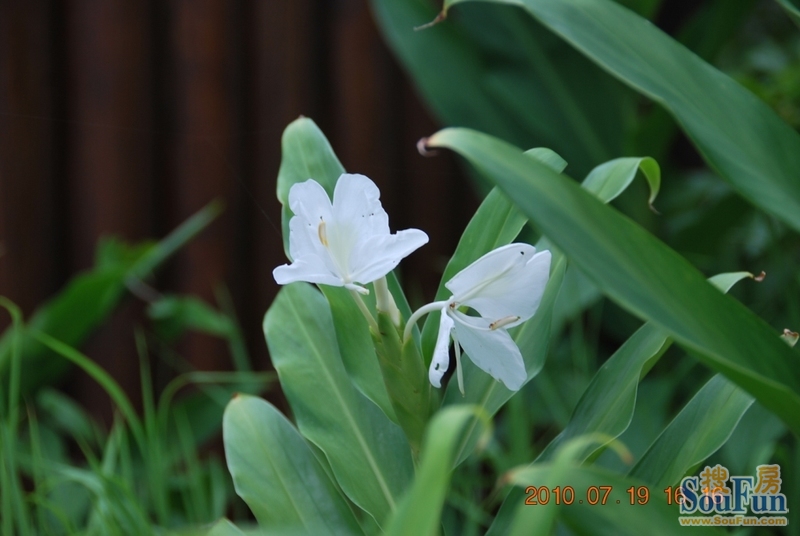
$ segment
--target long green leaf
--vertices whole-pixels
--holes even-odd
[[[544,234],[607,295],[638,316],[660,326],[707,365],[721,372],[754,396],[766,407],[784,420],[795,433],[800,433],[800,369],[791,365],[796,357],[770,327],[736,300],[720,293],[686,260],[633,222],[587,193],[572,181],[527,157],[518,149],[492,137],[465,129],[446,129],[431,137],[427,142],[430,147],[449,147],[464,156],[484,174],[494,180]]]
[[[362,532],[351,510],[335,485],[329,478],[300,434],[277,409],[262,399],[245,395],[238,395],[227,406],[223,421],[223,433],[227,463],[238,495],[248,504],[262,529],[286,526],[301,526],[309,530],[323,530],[328,534],[353,534]]]
[[[704,385],[660,435],[629,474],[633,477],[646,482],[657,489],[678,484],[687,471],[699,464],[720,448],[730,437],[743,415],[753,402],[753,398],[720,375],[716,375]]]
[[[520,16],[517,9],[499,10],[480,5],[467,6],[447,23],[418,31],[414,28],[429,22],[436,16],[435,4],[426,0],[372,0],[372,7],[385,38],[413,78],[423,96],[443,123],[463,125],[493,134],[525,147],[542,146],[551,147],[566,158],[581,176],[595,165],[621,153],[624,130],[620,128],[631,100],[624,87],[537,23]]]
[[[600,368],[590,382],[574,410],[567,426],[546,448],[536,460],[541,462],[551,459],[556,450],[565,442],[588,433],[597,433],[606,435],[610,438],[619,437],[628,427],[632,419],[635,406],[639,382],[649,371],[672,343],[667,333],[651,323],[647,323],[634,333]],[[737,282],[752,275],[746,272],[721,274],[709,280],[723,292],[727,292]],[[585,452],[583,459],[587,458],[592,452]]]
[[[800,168],[800,135],[778,117],[767,105],[726,75],[720,72],[641,17],[610,0],[484,0],[492,3],[521,5],[534,17],[599,65],[633,88],[661,104],[670,111],[696,145],[707,162],[745,197],[763,210],[778,217],[800,232],[800,177],[795,171]],[[445,11],[454,5],[474,0],[445,0]]]
[[[91,377],[102,387],[117,406],[126,419],[136,441],[141,450],[145,451],[146,439],[142,423],[136,411],[121,386],[101,367],[88,357],[66,344],[44,333],[33,332],[33,336],[57,354],[83,369]]]
[[[325,453],[340,486],[353,502],[373,516],[380,525],[395,507],[398,498],[410,481],[413,471],[410,451],[402,431],[354,387],[344,368],[338,348],[329,306],[323,296],[308,284],[298,283],[283,287],[264,318],[264,330],[273,363],[279,375],[283,391],[291,406],[301,433]]]

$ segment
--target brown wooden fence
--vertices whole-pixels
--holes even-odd
[[[263,314],[278,290],[270,270],[284,262],[275,189],[282,129],[300,114],[314,118],[329,138],[347,170],[365,173],[380,185],[393,228],[418,227],[427,231],[432,242],[403,264],[417,291],[431,296],[444,263],[477,203],[450,156],[423,160],[416,152],[415,141],[437,129],[380,38],[365,0],[180,0],[160,1],[86,0],[0,0],[0,238],[4,252],[0,260],[0,292],[18,303],[28,315],[74,274],[91,266],[97,237],[112,233],[130,240],[161,236],[211,200],[220,197],[227,203],[226,213],[161,271],[155,285],[162,291],[195,293],[213,302],[213,289],[221,282],[229,287],[258,369],[270,366],[260,329]],[[142,317],[143,306],[132,299],[83,348],[137,398],[138,368],[132,331]],[[183,342],[183,353],[195,367],[207,370],[231,367],[224,344],[198,335]],[[70,377],[69,391],[101,415],[109,416],[105,397],[90,379],[76,373]]]

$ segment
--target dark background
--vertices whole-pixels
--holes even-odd
[[[424,159],[416,152],[415,141],[437,129],[379,36],[365,0],[189,0],[155,1],[79,0],[65,1],[0,0],[0,291],[19,305],[27,316],[62,287],[71,275],[91,267],[97,238],[111,233],[130,241],[161,237],[216,197],[225,200],[226,212],[159,271],[154,286],[161,292],[193,293],[214,304],[214,290],[221,282],[230,290],[256,369],[270,368],[260,323],[278,288],[271,276],[272,268],[286,261],[281,244],[279,206],[274,193],[280,158],[280,136],[286,125],[301,114],[313,118],[328,137],[347,170],[368,175],[379,185],[393,230],[415,226],[429,233],[430,243],[402,264],[413,294],[428,297],[436,290],[439,274],[478,201],[450,155]],[[133,329],[146,324],[144,304],[130,296],[107,324],[94,334],[82,350],[112,374],[139,403],[139,369]],[[178,350],[197,369],[218,370],[232,367],[225,343],[199,334],[182,340]],[[85,375],[73,370],[63,384],[71,395],[108,422],[112,407],[102,389]]]

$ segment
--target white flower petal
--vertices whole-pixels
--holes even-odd
[[[454,276],[445,286],[452,292],[458,304],[471,307],[490,322],[511,317],[519,317],[519,320],[504,324],[506,328],[512,327],[532,317],[538,307],[547,282],[549,278],[551,255],[549,251],[536,252],[534,247],[528,244],[514,243],[491,251]]]
[[[292,212],[295,216],[305,220],[316,227],[322,221],[330,221],[332,218],[332,205],[327,193],[322,186],[313,179],[309,179],[301,183],[297,183],[292,186],[289,193],[289,206]]]
[[[328,250],[323,244],[319,238],[320,234],[319,222],[308,222],[303,216],[295,216],[291,218],[289,225],[290,241],[290,252],[292,259],[296,260],[305,259],[309,262],[316,262],[321,263],[320,270],[324,269],[332,273],[341,275],[338,269],[332,259]]]
[[[333,286],[343,286],[343,283],[339,277],[326,269],[323,261],[315,256],[310,256],[297,259],[290,265],[284,265],[277,267],[273,270],[273,277],[278,284],[283,285],[299,281],[320,284],[325,284]]]
[[[290,221],[289,253],[295,263],[275,270],[274,274],[279,283],[303,280],[310,282],[345,286],[363,293],[366,289],[354,283],[368,284],[386,275],[407,255],[428,241],[427,234],[417,230],[402,231],[394,235],[390,234],[387,216],[380,203],[380,193],[376,185],[364,175],[343,174],[337,182],[332,203],[323,187],[312,179],[292,186],[289,193],[289,205],[294,215]]]
[[[428,235],[419,229],[409,229],[400,231],[395,234],[375,237],[371,240],[359,242],[352,252],[351,264],[355,269],[351,276],[352,280],[366,284],[384,276],[395,268],[401,260],[420,247],[428,242]]]
[[[429,380],[432,385],[437,388],[441,387],[441,380],[449,366],[449,353],[450,335],[454,325],[453,321],[447,314],[447,309],[446,307],[441,310],[440,325],[429,371]]]
[[[509,389],[513,391],[519,390],[525,382],[527,378],[524,362],[518,347],[506,330],[502,329],[494,331],[482,331],[474,330],[456,321],[455,326],[456,335],[461,346],[474,364],[502,383]]]
[[[380,202],[380,191],[373,181],[363,175],[357,174],[342,174],[336,184],[332,209],[334,220],[339,224],[349,223],[359,240],[365,240],[376,235],[386,235],[390,233],[387,215]]]

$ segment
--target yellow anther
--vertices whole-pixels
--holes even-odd
[[[326,231],[326,223],[324,220],[320,222],[318,228],[318,236],[323,246],[328,247],[328,243]]]
[[[503,318],[502,318],[493,322],[489,325],[490,330],[495,330],[503,327],[507,325],[516,322],[521,318],[518,316],[508,316]]]

